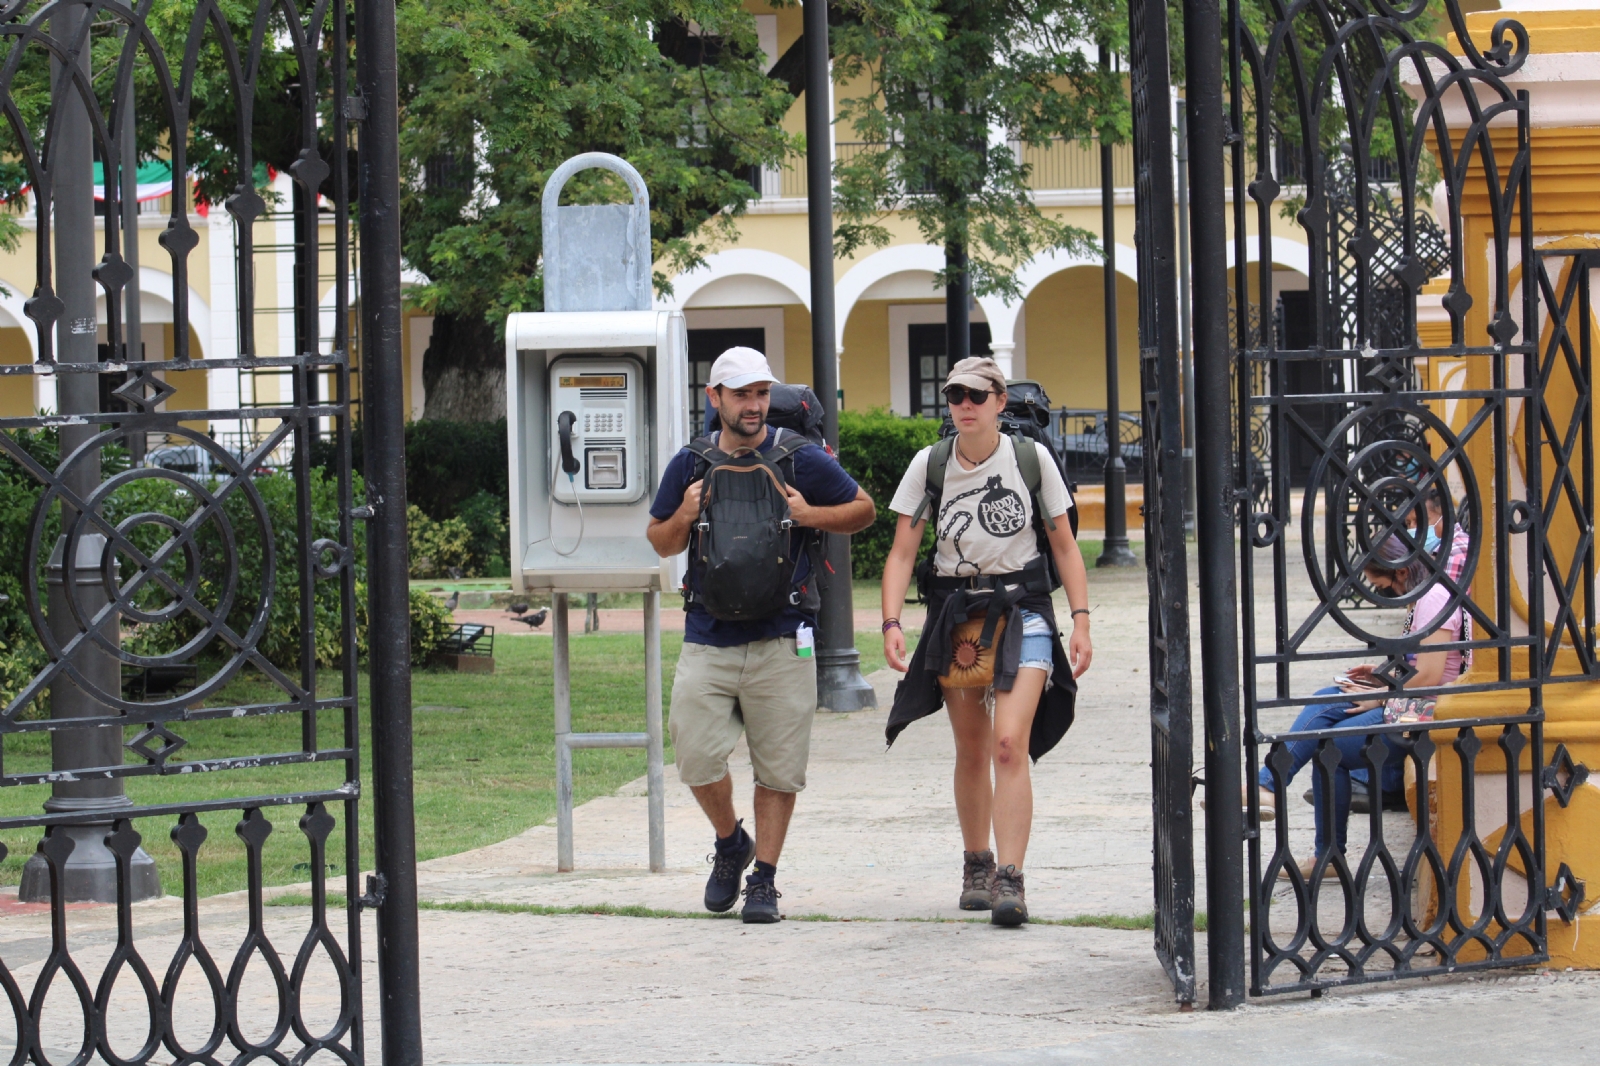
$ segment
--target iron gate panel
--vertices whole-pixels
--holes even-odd
[[[1255,331],[1234,330],[1237,439],[1261,441],[1263,478],[1237,464],[1252,994],[1257,995],[1539,961],[1546,955],[1546,911],[1553,903],[1544,868],[1542,688],[1563,667],[1571,677],[1594,676],[1593,542],[1587,531],[1575,541],[1575,563],[1549,544],[1558,508],[1569,526],[1592,530],[1593,496],[1586,269],[1550,270],[1554,255],[1534,251],[1527,100],[1504,83],[1528,56],[1528,35],[1511,19],[1498,23],[1487,51],[1478,49],[1454,0],[1445,9],[1465,59],[1429,39],[1425,5],[1319,1],[1261,11],[1230,0],[1227,37],[1233,214],[1233,306],[1273,306],[1272,216],[1289,205],[1309,244],[1310,343],[1290,350],[1269,314]],[[1342,703],[1327,674],[1370,658],[1379,697],[1394,696],[1418,671],[1408,656],[1460,606],[1467,622],[1431,648],[1476,660],[1457,684],[1407,688],[1406,696],[1497,693],[1486,714],[1418,722],[1307,711]],[[1419,346],[1416,304],[1438,249],[1417,207],[1437,179],[1447,205],[1449,346]],[[1488,270],[1488,336],[1468,337],[1468,259],[1482,253]],[[1336,844],[1353,774],[1365,772],[1370,796],[1363,844],[1358,823],[1346,850]],[[1482,247],[1470,247],[1461,204],[1467,195],[1487,201],[1493,214]],[[1541,386],[1559,372],[1581,396],[1575,412],[1552,412]],[[1432,588],[1445,590],[1446,608],[1408,634],[1410,610]],[[1290,485],[1290,445],[1316,457],[1302,489]],[[1337,390],[1303,395],[1284,388],[1291,376],[1342,382]],[[1423,535],[1429,494],[1439,494],[1443,526],[1437,545]],[[1314,806],[1303,807],[1289,786],[1300,764],[1310,767]],[[1384,819],[1386,785],[1405,789],[1408,817]],[[1273,799],[1266,822],[1255,776],[1265,769]],[[1540,344],[1542,289],[1551,340]],[[1321,839],[1306,840],[1311,820],[1324,823]],[[1527,618],[1552,620],[1549,640]],[[1375,562],[1404,575],[1390,585]],[[1329,168],[1332,155],[1349,156],[1349,167]]]
[[[33,868],[50,899],[51,945],[44,960],[27,960],[0,944],[0,979],[18,1034],[12,1060],[81,1064],[96,1053],[118,1066],[168,1054],[181,1063],[304,1062],[320,1052],[363,1063],[361,905],[382,903],[381,885],[361,899],[358,619],[364,537],[349,444],[358,371],[352,327],[351,120],[362,113],[351,90],[352,12],[344,0],[268,0],[246,7],[20,0],[5,8],[0,93],[13,199],[24,185],[33,206],[23,225],[36,233],[36,285],[25,307],[37,342],[35,362],[0,367],[0,375],[58,395],[57,413],[0,418],[0,472],[37,496],[18,563],[0,581],[25,612],[14,630],[0,722],[0,830],[44,829]],[[131,147],[171,163],[172,181],[156,269],[171,276],[171,353],[149,325],[131,325],[139,221],[157,217],[126,202],[120,177]],[[89,919],[65,905],[73,853],[103,843],[115,863],[116,941],[103,966],[73,929]],[[223,246],[211,292],[235,292],[233,348],[221,328],[191,345],[191,289],[202,227]],[[177,860],[164,889],[182,896],[181,930],[175,938],[130,904],[152,886],[139,832],[169,834]],[[288,832],[310,889],[309,917],[283,942],[286,920],[265,919],[264,866],[295,857],[275,847]],[[246,891],[245,924],[231,929],[203,915],[199,897],[218,879]],[[64,1031],[40,1027],[50,990],[76,1001]],[[405,669],[405,646],[374,639],[374,669]],[[203,1018],[180,1016],[184,981],[198,981]],[[243,876],[201,869],[220,848],[232,851]],[[133,988],[138,1023],[113,1003],[117,987]],[[90,159],[102,169],[99,220],[91,202]],[[152,443],[180,463],[136,465]],[[247,973],[264,966],[264,992],[250,994]],[[330,870],[342,882],[343,902],[329,891]],[[43,736],[67,756],[39,752]],[[55,792],[41,815],[38,790]],[[372,141],[378,160],[394,144]]]
[[[1153,810],[1153,851],[1155,947],[1180,1003],[1193,1003],[1196,990],[1194,923],[1195,897],[1192,827],[1192,717],[1184,498],[1182,385],[1178,346],[1173,159],[1170,141],[1167,10],[1162,0],[1129,0],[1129,16],[1136,195],[1136,245],[1140,278],[1149,279],[1139,286],[1139,322],[1144,469],[1145,543],[1149,596]]]

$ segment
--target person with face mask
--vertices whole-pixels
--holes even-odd
[[[1409,609],[1402,635],[1425,632],[1418,651],[1405,656],[1413,671],[1401,688],[1426,689],[1452,684],[1470,665],[1470,652],[1457,649],[1429,651],[1426,646],[1470,640],[1470,620],[1454,589],[1461,588],[1470,552],[1470,535],[1457,521],[1451,523],[1449,552],[1443,551],[1444,517],[1440,489],[1436,486],[1422,495],[1427,524],[1422,533],[1419,553],[1416,533],[1387,535],[1373,549],[1374,558],[1362,571],[1368,585],[1381,596],[1401,598],[1420,588],[1425,590]],[[1337,698],[1305,707],[1289,731],[1304,732],[1375,725],[1407,715],[1432,719],[1432,698],[1376,697],[1388,688],[1373,676],[1374,666],[1361,663],[1315,695]],[[1352,733],[1334,740],[1342,761],[1336,771],[1332,823],[1325,819],[1322,775],[1313,774],[1313,802],[1317,824],[1316,848],[1319,855],[1332,844],[1343,852],[1352,800],[1351,775],[1368,773],[1363,751],[1369,737]],[[1399,752],[1391,746],[1378,782],[1367,781],[1371,802],[1379,804],[1383,792],[1398,789],[1403,775]],[[1285,743],[1292,762],[1284,777],[1286,787],[1315,754],[1320,742],[1313,738]],[[1276,814],[1273,770],[1263,765],[1258,776],[1262,820],[1272,820]],[[1308,858],[1299,865],[1303,876],[1310,877],[1316,859]],[[1324,876],[1333,876],[1330,864]]]

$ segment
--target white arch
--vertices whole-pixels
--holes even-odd
[[[1309,249],[1306,244],[1273,234],[1271,238],[1271,250],[1272,262],[1278,266],[1295,270],[1310,278]],[[1259,263],[1261,243],[1258,235],[1251,235],[1247,242],[1247,263]],[[1227,247],[1227,264],[1231,269],[1235,264],[1234,244],[1230,241]]]
[[[794,301],[810,309],[810,272],[791,258],[767,251],[754,249],[732,249],[707,256],[703,265],[673,277],[673,294],[667,298],[655,298],[654,305],[657,310],[675,310],[684,308],[695,294],[713,282],[742,275],[760,277],[780,285],[794,297]]]
[[[844,330],[853,307],[873,284],[896,274],[913,271],[937,273],[945,268],[945,256],[942,248],[926,244],[908,244],[889,247],[870,255],[855,265],[835,284],[835,310],[836,344],[842,350]]]
[[[1022,292],[1022,300],[1007,305],[999,296],[979,297],[978,302],[983,307],[991,327],[991,344],[1013,346],[1015,342],[1015,326],[1027,297],[1049,277],[1066,270],[1081,267],[1102,268],[1103,260],[1098,256],[1083,256],[1060,250],[1053,250],[1024,264],[1017,272],[1017,280]],[[1119,242],[1115,247],[1117,273],[1137,283],[1136,250]]]
[[[0,320],[0,328],[19,328],[24,331],[32,352],[32,362],[38,359],[38,338],[36,325],[24,314],[25,293],[31,290],[32,286],[24,287],[14,283],[8,279],[0,278],[0,284],[4,290],[0,295],[0,312],[6,320]]]

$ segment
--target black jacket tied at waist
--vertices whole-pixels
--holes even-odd
[[[936,712],[944,703],[938,677],[951,660],[953,627],[985,611],[984,644],[992,640],[998,618],[1003,614],[1007,622],[996,653],[994,686],[997,691],[1011,691],[1019,668],[1023,635],[1022,610],[1038,614],[1051,625],[1053,669],[1034,716],[1029,742],[1029,756],[1035,761],[1053,748],[1069,729],[1075,717],[1076,682],[1058,633],[1047,581],[1040,581],[1032,566],[1021,573],[977,578],[934,578],[928,591],[928,619],[908,667],[907,675],[898,684],[886,727],[886,738],[890,746],[909,723]]]

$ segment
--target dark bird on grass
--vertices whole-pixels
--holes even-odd
[[[527,612],[529,608],[529,604],[525,602],[518,602],[510,605],[508,609],[512,615],[519,616]]]
[[[549,608],[541,608],[530,613],[525,613],[518,616],[516,620],[527,624],[532,628],[538,628],[544,623],[548,616],[549,612]]]
[[[446,610],[453,611],[457,608],[460,598],[460,591],[456,590],[451,593],[444,605]]]

